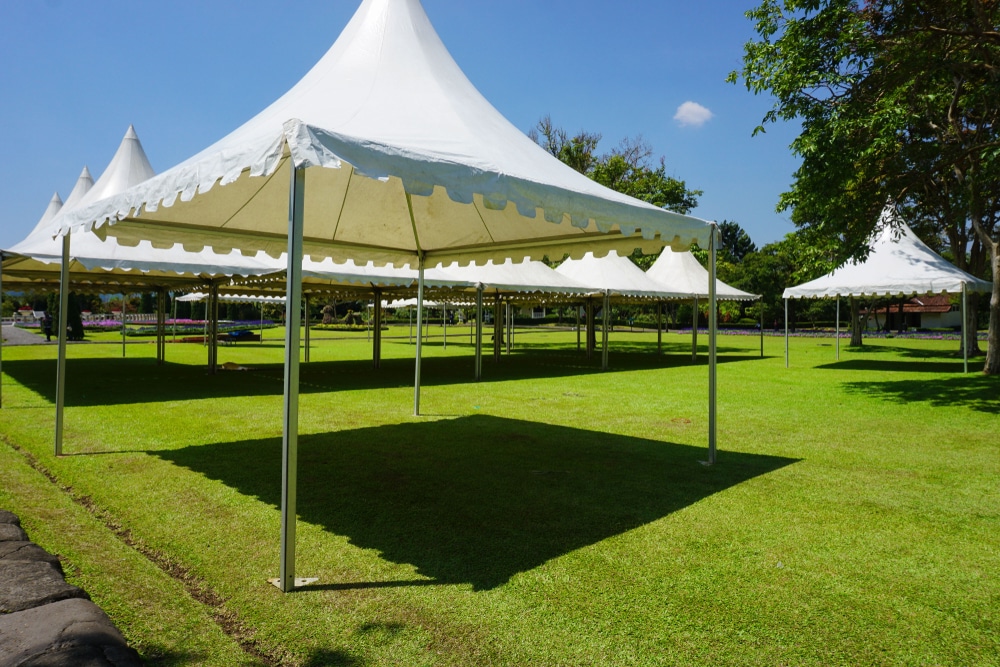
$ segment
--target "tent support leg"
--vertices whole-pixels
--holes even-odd
[[[56,394],[55,439],[55,456],[61,456],[63,452],[63,424],[65,400],[66,358],[67,329],[68,320],[70,233],[63,236],[60,276],[58,339],[58,352]]]
[[[157,357],[156,359],[157,365],[163,365],[165,361],[165,323],[166,295],[165,288],[160,287],[157,292],[157,322],[156,327],[157,349]]]
[[[658,356],[662,356],[662,329],[663,307],[663,302],[658,300],[657,305],[657,352]]]
[[[761,297],[760,304],[760,358],[764,358],[764,303]]]
[[[581,349],[581,333],[580,310],[580,305],[574,306],[576,318],[576,343],[578,353]]]
[[[494,298],[494,323],[494,361],[498,363],[501,359],[501,346],[503,330],[501,319],[502,314],[501,309],[500,295],[497,293]]]
[[[374,369],[380,369],[382,334],[382,290],[374,287],[373,294],[374,298],[373,329],[373,335],[372,339],[373,347],[373,365]]]
[[[968,374],[968,361],[969,339],[967,333],[967,283],[962,283],[962,327],[961,331],[963,355],[963,373]],[[995,280],[999,278],[994,277]]]
[[[693,300],[692,319],[692,362],[697,362],[697,340],[699,313],[698,311],[699,307],[699,301],[696,295]]]
[[[295,572],[296,522],[297,504],[297,455],[298,443],[300,312],[296,305],[300,303],[302,295],[302,253],[305,171],[292,167],[291,172],[287,261],[286,308],[282,463],[281,514],[281,546],[279,576],[276,585],[285,593],[292,591],[296,585]]]
[[[310,333],[309,300],[308,296],[303,296],[303,309],[304,313],[303,317],[304,329],[303,335],[304,343],[304,363],[310,363]]]
[[[443,337],[443,344],[442,349],[447,350],[447,304],[442,301],[442,315]]]
[[[836,350],[836,360],[839,361],[840,359],[840,300],[838,295],[836,302],[836,319],[835,328]]]
[[[422,252],[420,254],[418,268],[418,289],[416,318],[417,336],[415,359],[414,417],[420,416],[420,391],[422,356],[422,346],[424,286],[425,278],[424,256]]]
[[[785,353],[785,363],[787,369],[789,366],[789,326],[788,305],[788,301],[787,297],[784,301],[784,320],[785,326],[784,331]]]
[[[708,459],[707,463],[712,466],[716,461],[717,431],[717,407],[716,403],[717,393],[717,305],[716,282],[716,258],[718,242],[718,227],[713,223],[711,229],[709,260],[710,279],[709,284],[709,410]]]
[[[127,294],[123,292],[122,297],[121,319],[122,325],[122,335],[121,339],[122,345],[122,358],[126,358],[126,310]]]
[[[602,347],[602,370],[608,370],[608,354],[609,332],[609,292],[606,290],[604,294],[602,308],[603,324]]]
[[[475,380],[480,381],[482,378],[482,325],[483,303],[483,289],[481,284],[477,286],[476,301],[475,346]]]

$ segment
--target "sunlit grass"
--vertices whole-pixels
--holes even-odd
[[[70,579],[90,591],[145,656],[167,664],[253,664],[256,659],[220,633],[212,615],[235,619],[237,632],[275,663],[319,665],[995,664],[1000,659],[998,498],[1000,387],[996,379],[964,374],[953,341],[880,340],[836,357],[832,339],[793,339],[788,370],[781,338],[766,336],[764,359],[753,336],[720,336],[718,465],[705,468],[707,381],[704,335],[697,363],[691,361],[690,336],[667,335],[659,357],[654,333],[614,333],[608,373],[578,350],[573,332],[518,334],[512,355],[496,362],[486,346],[483,382],[475,383],[468,327],[450,327],[446,349],[438,325],[425,348],[420,417],[413,417],[413,343],[404,324],[392,328],[375,371],[367,333],[313,332],[309,361],[301,370],[297,575],[319,577],[316,585],[285,596],[265,582],[278,574],[283,329],[266,330],[263,342],[220,347],[218,359],[249,370],[206,373],[207,349],[198,343],[169,344],[166,365],[156,366],[154,344],[115,341],[69,346],[65,457],[51,455],[56,346],[4,347],[2,427],[10,446],[0,446],[1,504],[21,515],[34,540],[65,557]],[[221,610],[205,607],[103,525],[121,525],[138,548],[162,558],[223,601]],[[29,456],[57,479],[58,487],[26,464]],[[90,502],[96,516],[68,498]]]

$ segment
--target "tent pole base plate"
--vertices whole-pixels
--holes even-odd
[[[699,461],[700,464],[706,467],[714,466],[714,462],[706,461]]]
[[[296,577],[294,580],[294,584],[293,588],[297,588],[309,585],[318,581],[319,577]],[[268,582],[281,590],[281,579],[278,577],[267,578]]]

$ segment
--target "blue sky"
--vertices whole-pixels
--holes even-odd
[[[232,131],[292,86],[328,50],[357,7],[359,0],[175,0],[165,3],[112,0],[10,0],[0,8],[0,123],[5,132],[5,159],[0,162],[0,249],[16,244],[34,227],[55,191],[66,198],[85,164],[97,179],[132,123],[155,171],[164,171]],[[516,126],[526,132],[547,114],[570,134],[582,130],[602,134],[599,152],[611,150],[623,139],[641,135],[666,162],[668,173],[705,192],[693,214],[706,219],[739,221],[758,246],[781,238],[793,229],[787,215],[775,213],[775,205],[797,165],[788,148],[798,129],[794,125],[770,126],[765,135],[750,136],[772,102],[724,81],[729,71],[740,67],[744,42],[753,37],[752,26],[742,13],[754,3],[723,0],[601,0],[423,0],[423,5],[445,44],[472,82]],[[696,113],[685,123],[675,118],[684,104]]]

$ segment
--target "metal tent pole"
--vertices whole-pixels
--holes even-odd
[[[840,300],[838,294],[836,301],[836,320],[835,327],[836,349],[836,358],[838,362],[840,359]]]
[[[711,227],[709,262],[710,279],[709,284],[709,406],[708,464],[714,464],[716,460],[717,428],[717,348],[716,344],[717,334],[717,305],[716,282],[716,258],[718,242],[718,227],[713,223]]]
[[[264,314],[264,309],[265,303],[262,299],[260,302],[260,318],[259,325],[260,331],[259,340],[259,344],[263,345],[264,324],[263,326]]]
[[[785,363],[787,369],[789,366],[789,327],[788,304],[788,299],[784,298],[784,322],[785,326],[784,331],[785,353]]]
[[[304,314],[303,318],[304,328],[303,336],[304,340],[304,363],[310,363],[310,331],[309,308],[309,299],[307,295],[303,297],[303,306]]]
[[[419,416],[422,355],[422,342],[423,338],[422,331],[423,306],[424,294],[424,256],[421,251],[419,258],[418,269],[418,287],[416,319],[417,331],[417,338],[415,360],[414,412],[414,416]]]
[[[662,327],[663,305],[663,301],[657,301],[657,354],[662,356]]]
[[[296,585],[295,574],[296,519],[297,505],[297,455],[298,443],[300,311],[297,306],[302,300],[302,251],[305,175],[305,170],[292,167],[290,179],[288,246],[287,257],[285,353],[283,390],[284,400],[283,413],[280,568],[277,584],[283,592],[291,592]]]
[[[122,334],[121,338],[122,344],[122,357],[125,358],[126,354],[126,295],[123,291],[122,296],[121,318],[122,326]]]
[[[166,301],[165,288],[159,287],[157,295],[157,365],[163,365],[165,361],[165,319]]]
[[[209,334],[208,337],[208,371],[210,375],[216,374],[218,369],[218,336],[219,332],[218,321],[218,284],[214,281],[211,283],[208,306],[208,314],[210,318],[208,325]]]
[[[968,358],[969,342],[967,332],[967,284],[963,282],[962,285],[962,327],[961,331],[963,355],[963,372],[968,374]],[[994,277],[995,280],[999,278]]]
[[[760,357],[763,359],[764,355],[764,303],[762,298],[759,300],[760,304]]]
[[[63,238],[60,275],[58,351],[56,392],[55,445],[55,456],[61,456],[63,448],[63,423],[65,400],[66,352],[68,318],[70,236],[68,232]]]
[[[482,377],[482,326],[483,304],[483,288],[482,284],[477,284],[476,301],[475,343],[475,378],[478,382]]]
[[[592,357],[594,352],[594,348],[596,336],[596,328],[593,303],[593,297],[588,297],[587,301],[586,320],[587,329],[586,336],[586,356],[589,361]]]
[[[692,362],[697,362],[697,339],[699,315],[699,300],[696,295],[693,300],[692,329]]]
[[[574,306],[576,321],[576,339],[577,351],[579,352],[581,348],[581,335],[580,308],[579,304]]]
[[[505,347],[507,356],[511,355],[512,342],[513,314],[510,302],[508,301],[504,303],[505,326],[506,334]]]
[[[610,309],[609,302],[609,291],[605,290],[603,297],[602,312],[603,325],[602,344],[602,370],[608,370],[608,350],[609,328],[609,313]]]
[[[173,294],[172,307],[173,305],[172,330],[172,335],[173,339],[172,342],[176,343],[177,314],[177,304],[176,291]]]
[[[503,328],[501,320],[502,314],[500,303],[500,293],[494,295],[494,315],[493,320],[494,336],[494,358],[495,362],[499,362],[501,358],[501,345],[503,337]]]
[[[442,314],[443,336],[443,349],[447,349],[447,303],[442,300]]]
[[[372,340],[373,346],[373,365],[375,369],[380,369],[382,334],[382,324],[381,289],[374,288],[373,293],[374,297],[373,330],[373,336]]]

